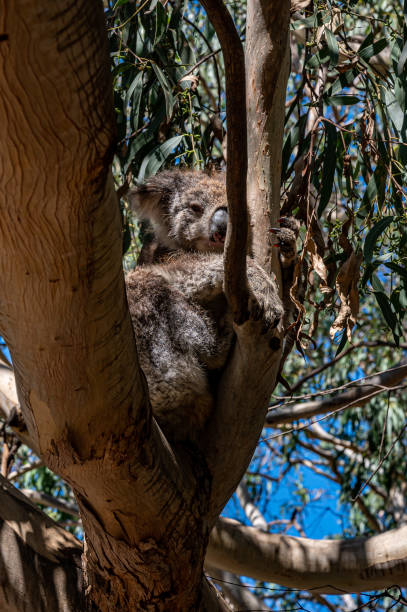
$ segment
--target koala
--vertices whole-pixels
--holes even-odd
[[[226,233],[227,221],[227,212],[225,175],[220,173],[210,176],[202,172],[173,170],[163,171],[133,191],[130,196],[131,204],[137,215],[139,221],[148,221],[151,226],[152,234],[143,246],[138,263],[153,263],[165,259],[170,253],[182,251],[205,252],[222,252]]]
[[[228,219],[225,182],[222,175],[208,176],[204,172],[172,170],[162,172],[130,192],[129,200],[139,219],[148,219],[152,225],[158,245],[170,255],[163,261],[159,258],[156,263],[140,265],[126,277],[127,296],[139,354],[139,361],[148,383],[153,414],[164,433],[170,440],[197,440],[213,408],[217,382],[226,362],[234,341],[233,320],[223,289],[224,274],[223,263],[223,249]],[[269,334],[270,340],[283,317],[283,307],[274,282],[254,260],[247,257],[247,273],[251,319],[260,319],[262,332]]]

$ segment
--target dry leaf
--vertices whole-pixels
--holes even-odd
[[[341,303],[339,313],[330,329],[330,335],[333,339],[335,334],[343,329],[346,329],[348,340],[351,341],[351,335],[353,327],[356,322],[359,309],[359,305],[358,282],[360,274],[360,266],[362,259],[362,253],[355,254],[354,251],[344,263],[339,270],[336,281],[336,286]]]
[[[188,81],[192,82],[193,87],[191,88],[196,88],[199,82],[199,77],[192,74],[187,74],[189,75],[186,75],[180,79],[179,78],[179,82]]]
[[[317,251],[317,246],[313,238],[309,236],[306,243],[305,247],[308,252],[310,256],[311,264],[310,273],[313,269],[316,272],[322,281],[320,289],[322,293],[332,293],[332,289],[328,286],[327,279],[327,269],[324,262],[322,258]]]
[[[291,0],[291,13],[307,8],[310,4],[310,0]]]

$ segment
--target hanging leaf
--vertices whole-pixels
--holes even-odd
[[[399,265],[394,262],[385,262],[385,264],[384,265],[393,271],[399,274],[404,280],[405,281],[407,281],[407,269]]]
[[[362,102],[361,101],[359,97],[351,95],[335,95],[330,97],[326,98],[326,102],[327,104],[343,106],[352,105]]]
[[[335,36],[329,28],[325,28],[325,38],[327,43],[330,59],[330,66],[336,66],[338,62],[339,54],[339,46]]]
[[[124,113],[127,113],[129,107],[131,104],[131,108],[132,122],[135,130],[138,128],[138,121],[140,104],[143,85],[143,72],[139,72],[129,87],[125,98],[124,105]]]
[[[313,55],[311,57],[307,62],[306,65],[307,68],[318,68],[320,65],[325,63],[329,61],[330,57],[329,51],[327,47],[325,47]]]
[[[366,236],[363,253],[364,259],[367,263],[372,261],[374,249],[378,238],[390,224],[394,218],[393,216],[389,216],[381,219],[373,226]]]
[[[155,25],[154,46],[156,46],[160,41],[165,34],[167,30],[168,22],[167,13],[162,3],[158,1],[155,10],[155,18],[156,16]]]
[[[153,68],[159,81],[163,91],[165,99],[166,107],[166,114],[168,122],[171,118],[174,105],[174,99],[172,94],[172,90],[171,86],[162,70],[161,70],[157,64],[153,63]]]
[[[356,322],[359,309],[359,305],[358,282],[360,274],[360,266],[362,259],[362,254],[353,252],[341,267],[338,272],[336,283],[337,291],[341,302],[339,312],[330,330],[330,335],[332,339],[340,330],[345,329],[348,341],[351,341],[352,330]]]
[[[332,193],[334,181],[334,177],[336,165],[336,155],[337,133],[335,126],[330,123],[326,123],[325,127],[326,133],[326,146],[324,154],[324,160],[322,174],[322,186],[320,200],[318,208],[318,216],[320,216],[328,204]]]
[[[391,330],[396,344],[399,345],[400,336],[402,331],[392,305],[386,293],[383,285],[375,273],[373,274],[371,282],[375,297],[382,313],[384,319]]]
[[[372,57],[379,54],[388,44],[386,39],[382,38],[374,43],[363,47],[364,48],[360,47],[358,53],[360,58],[361,58],[367,62]]]
[[[141,165],[137,179],[138,182],[142,182],[151,176],[155,175],[167,158],[176,148],[184,137],[182,135],[171,138],[165,142],[155,147],[144,159]]]
[[[326,91],[324,95],[325,99],[333,96],[343,89],[343,88],[348,87],[354,82],[359,73],[354,67],[339,75],[339,76],[333,83]]]

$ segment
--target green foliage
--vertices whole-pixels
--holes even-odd
[[[126,176],[140,181],[159,170],[161,166],[177,163],[183,165],[201,167],[218,162],[221,157],[220,143],[216,141],[212,123],[215,118],[220,120],[223,109],[223,104],[220,80],[223,70],[219,48],[213,29],[198,4],[192,4],[188,7],[176,2],[164,4],[156,0],[149,0],[136,6],[133,0],[122,0],[115,3],[108,2],[106,13],[111,51],[115,106],[118,130],[118,149],[119,173],[116,177],[123,182]],[[197,88],[197,80],[195,65],[208,55],[208,60],[200,65],[199,70],[201,87]]]
[[[406,235],[407,226],[405,178],[406,144],[406,29],[398,3],[382,2],[367,5],[360,2],[332,2],[328,0],[316,2],[305,11],[296,13],[292,22],[293,50],[292,62],[294,68],[289,85],[290,103],[286,118],[286,134],[282,172],[283,188],[287,198],[286,212],[294,211],[309,227],[315,208],[323,229],[318,247],[328,269],[329,284],[333,289],[339,266],[354,252],[363,251],[361,291],[373,291],[385,323],[396,341],[400,337],[406,310],[400,302],[400,294],[405,295],[405,275],[401,273],[407,264]],[[336,307],[335,303],[324,299],[321,309]],[[309,295],[318,294],[318,282]],[[303,181],[295,180],[300,169]],[[377,278],[382,284],[378,290]]]

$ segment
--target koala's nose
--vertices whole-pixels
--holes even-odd
[[[210,239],[214,242],[219,242],[223,243],[225,239],[227,226],[228,217],[227,208],[218,208],[211,217],[209,231],[210,235]]]

